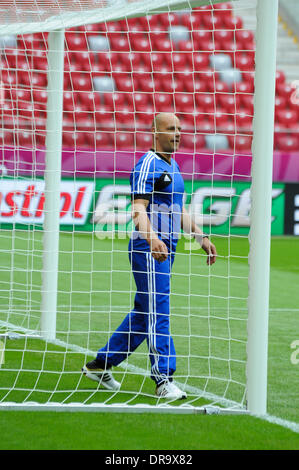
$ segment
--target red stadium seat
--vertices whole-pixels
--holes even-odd
[[[183,13],[181,16],[181,20],[180,22],[182,26],[184,26],[190,31],[199,29],[200,25],[200,21],[199,20],[198,15],[197,15],[193,13]]]
[[[229,87],[227,83],[216,79],[215,80],[211,80],[207,85],[208,90],[212,93],[229,93]]]
[[[144,36],[144,33],[132,33],[131,37],[130,38],[130,47],[133,51],[138,52],[150,52],[151,50],[151,44],[149,40],[149,39]]]
[[[39,103],[46,104],[47,102],[47,91],[45,90],[33,89],[33,98],[34,102]]]
[[[101,100],[100,95],[96,92],[90,91],[88,92],[80,92],[78,95],[78,100],[85,108],[86,109],[90,111],[94,111],[100,107],[101,105]],[[105,101],[104,101],[106,108],[109,109],[109,107]],[[104,100],[105,100],[106,93],[103,94]]]
[[[210,11],[205,11],[207,12],[203,12],[201,20],[202,20],[202,23],[205,29],[212,30],[222,29],[220,28],[223,27],[223,21],[221,17],[217,16],[213,13]]]
[[[191,70],[198,71],[202,71],[208,68],[209,66],[209,56],[206,54],[199,53],[195,52],[193,52],[188,56],[189,62],[189,66]]]
[[[87,50],[87,45],[86,36],[83,34],[78,34],[71,32],[66,32],[65,36],[66,44],[66,50],[71,51],[78,51]]]
[[[11,122],[13,122],[12,119],[15,113],[15,108],[12,101],[5,100],[5,102],[1,105],[0,110],[0,117],[4,120],[11,119]],[[6,127],[7,127],[7,123],[6,122]]]
[[[275,97],[275,111],[282,110],[286,109],[288,102],[285,97],[277,95]]]
[[[150,105],[150,94],[144,93],[139,93],[137,92],[132,95],[132,109],[137,111],[139,110],[143,110],[149,103]]]
[[[233,58],[234,64],[236,68],[242,71],[253,71],[255,66],[254,56],[253,58],[250,54],[236,54]]]
[[[191,32],[191,39],[194,45],[194,49],[196,50],[199,49],[199,45],[203,42],[207,41],[211,41],[213,40],[213,36],[212,31],[208,31],[203,29],[198,29]]]
[[[11,86],[15,86],[17,82],[17,77],[16,73],[12,70],[8,69],[3,69],[1,72],[1,76],[2,82],[4,85]]]
[[[35,132],[35,136],[36,142],[37,147],[44,147],[46,143],[46,133],[47,132],[38,130]]]
[[[205,140],[204,135],[196,133],[181,133],[180,150],[199,151],[205,148]]]
[[[278,123],[287,128],[290,128],[298,125],[298,115],[296,111],[295,110],[287,109],[278,109],[276,113],[276,119]]]
[[[285,83],[286,80],[284,72],[280,70],[276,70],[276,85],[279,84]]]
[[[102,107],[95,110],[94,116],[96,124],[98,125],[100,129],[115,129],[115,123],[114,116],[113,112],[107,110],[106,107]]]
[[[240,82],[235,82],[233,91],[237,93],[243,94],[249,94],[253,93],[254,89],[254,85],[253,82],[246,81],[242,81]]]
[[[153,51],[162,52],[172,52],[173,48],[172,42],[167,38],[163,38],[157,37],[153,43],[152,44],[152,49]]]
[[[299,101],[297,93],[295,88],[293,88],[293,94],[289,102],[289,108],[293,110],[297,113],[297,114],[299,118]]]
[[[170,66],[170,70],[177,71],[182,71],[188,68],[188,64],[187,57],[186,53],[178,52],[172,52],[174,53],[165,56],[165,59],[169,65]]]
[[[216,112],[213,117],[212,115],[210,118],[212,122],[214,121],[215,126],[217,130],[219,130],[226,131],[226,130],[231,122],[231,117],[228,113],[221,111],[216,111]]]
[[[196,125],[195,130],[196,128],[197,132],[200,132],[204,134],[211,134],[215,133],[215,124],[209,119],[196,119]]]
[[[278,135],[275,140],[276,141],[276,145],[275,146],[277,150],[284,151],[294,151],[298,152],[299,148],[299,137],[294,135]]]
[[[119,58],[117,53],[115,52],[113,52],[101,51],[97,53],[97,59],[95,63],[93,65],[91,71],[93,75],[101,74],[103,72],[108,73],[115,69],[115,68],[119,63]]]
[[[152,147],[152,134],[148,132],[137,132],[136,135],[136,149],[145,152]]]
[[[195,105],[194,101],[194,97],[192,94],[180,93],[176,93],[174,96],[174,100],[176,112],[194,112],[194,105]]]
[[[34,119],[35,109],[34,105],[32,102],[28,102],[20,101],[17,104],[17,112],[20,117],[28,118],[30,119]],[[42,104],[38,107],[41,108]]]
[[[74,91],[83,91],[88,92],[92,90],[92,83],[90,74],[86,73],[78,73],[76,72],[70,75],[70,80],[71,86]]]
[[[234,114],[236,111],[236,96],[232,94],[224,93],[223,94],[219,93],[221,94],[216,94],[216,97],[217,107],[230,114]]]
[[[28,131],[21,131],[17,132],[17,139],[16,143],[18,147],[25,148],[30,148],[34,146],[35,144],[35,136],[32,132]]]
[[[214,7],[213,14],[223,20],[224,18],[231,17],[232,15],[232,4],[229,2],[222,2],[224,3],[216,4]]]
[[[169,36],[168,31],[162,31],[160,26],[155,26],[157,27],[152,28],[148,31],[145,29],[147,36],[151,44],[152,50],[156,50],[156,45],[155,45],[157,40],[161,41],[164,40],[169,40]]]
[[[192,53],[194,49],[194,44],[192,40],[182,40],[177,42],[177,48],[179,51]]]
[[[63,107],[65,111],[73,111],[75,104],[75,97],[73,92],[71,91],[65,91],[63,97]]]
[[[255,72],[253,71],[242,71],[242,77],[244,82],[248,82],[253,88],[254,86],[254,82]]]
[[[89,51],[84,51],[80,52],[76,52],[72,53],[72,59],[75,63],[80,64],[80,67],[81,71],[91,72],[94,68],[96,63],[96,58],[94,53]]]
[[[290,84],[282,82],[277,82],[276,80],[276,91],[278,95],[284,97],[289,101],[291,96],[294,91],[294,89]]]
[[[214,31],[214,37],[217,42],[219,42],[221,49],[226,48],[223,46],[227,43],[232,43],[230,42],[234,41],[234,32],[229,30],[222,29]]]
[[[153,52],[153,53],[144,55],[144,62],[151,70],[155,71],[159,71],[165,64],[165,56],[163,53],[157,52]]]
[[[215,95],[211,93],[197,93],[195,96],[195,101],[199,111],[212,114],[215,113],[216,110]]]
[[[126,94],[117,92],[108,92],[102,94],[102,103],[106,108],[108,110],[112,111],[116,111],[121,109],[126,106]],[[96,106],[100,106],[99,102]],[[97,92],[95,95],[97,96]],[[101,102],[100,98],[99,101]]]
[[[241,29],[243,30],[238,30],[234,32],[235,37],[236,41],[241,49],[247,50],[249,49],[248,45],[251,44],[253,44],[254,40],[254,34],[252,31]]]
[[[187,113],[180,113],[179,116],[182,121],[182,129],[187,130],[185,131],[190,132],[190,128],[193,131],[198,122],[199,123],[208,120],[208,116],[204,111],[200,111],[196,110],[193,114]]]
[[[134,135],[132,132],[117,132],[115,135],[115,146],[116,150],[129,150],[135,148]]]
[[[129,19],[128,22],[134,21],[135,24],[139,24],[142,30],[144,31],[149,30],[151,31],[158,27],[160,30],[160,19],[159,15],[146,15],[148,16],[144,16],[137,18],[133,19]]]
[[[121,35],[121,36],[117,34],[118,35],[110,35],[109,40],[110,38],[110,48],[112,51],[121,52],[130,52],[131,49],[130,46],[128,38],[124,35]]]
[[[233,40],[223,40],[219,46],[219,50],[223,51],[227,54],[229,54],[233,61],[234,55],[239,49],[238,48],[238,44]]]
[[[207,54],[208,56],[214,52],[220,50],[220,44],[219,42],[214,40],[214,39],[209,40],[205,40],[201,39],[203,40],[198,41],[198,46],[197,46],[200,53],[201,54]]]
[[[47,71],[48,67],[48,62],[46,54],[42,51],[35,51],[33,55],[33,66],[35,70],[42,71]]]
[[[207,84],[205,80],[202,80],[201,75],[200,73],[195,73],[191,72],[185,73],[187,72],[180,74],[176,74],[176,77],[179,82],[182,83],[183,87],[183,91],[191,93],[202,93],[207,91]]]
[[[184,90],[184,84],[175,78],[170,79],[167,77],[161,79],[162,91],[170,93],[181,92],[185,91]]]
[[[84,132],[66,131],[64,132],[63,133],[63,137],[62,142],[64,147],[73,149],[75,148],[79,148],[84,146],[85,137],[85,133]]]
[[[243,29],[243,21],[241,17],[237,16],[226,16],[223,20],[223,26],[228,29],[233,30],[239,30]]]
[[[183,70],[185,71],[180,71],[176,72],[173,76],[177,81],[182,83],[183,89],[186,92],[193,93],[194,91],[194,74],[192,70]]]
[[[85,138],[84,145],[90,148],[91,149],[99,149],[97,150],[105,149],[111,145],[111,144],[108,133],[98,132],[87,132],[89,131],[85,132]]]
[[[121,33],[122,31],[123,23],[122,23],[115,21],[111,21],[103,23],[102,27],[102,31],[108,35],[118,33],[116,32]]]
[[[114,143],[114,133],[105,132],[105,133],[96,132],[94,135],[95,145],[97,149],[106,148],[106,147],[111,148]]]
[[[246,95],[245,93],[244,95],[240,96],[240,103],[246,113],[246,114],[253,115],[254,109],[254,96],[250,94]]]
[[[198,71],[195,75],[196,80],[199,80],[205,83],[205,84],[207,91],[210,91],[212,88],[214,92],[214,84],[217,84],[219,81],[219,73],[209,68]]]
[[[130,128],[134,126],[134,112],[129,108],[125,108],[116,112],[115,113],[115,125],[117,130],[129,129]]]
[[[162,66],[160,70],[153,73],[152,75],[156,83],[156,81],[158,81],[162,82],[162,80],[171,80],[176,77],[175,76],[172,71],[170,71],[168,67]],[[178,73],[180,73],[179,71]]]
[[[142,58],[142,53],[138,52],[130,52],[128,53],[122,52],[118,54],[119,59],[121,64],[124,65],[124,69],[126,72],[130,72],[135,69],[136,69],[136,67],[140,66]]]
[[[245,132],[247,133],[252,131],[252,116],[242,112],[240,112],[234,117],[236,125],[236,130],[241,132]]]
[[[135,116],[135,123],[134,123],[137,129],[144,129],[149,130],[151,127],[155,111],[152,107],[148,107],[141,112],[136,113]]]
[[[120,74],[116,75],[115,73],[114,77],[116,85],[116,87],[119,92],[123,92],[132,93],[133,91],[133,82],[132,77],[126,74]]]
[[[167,30],[171,26],[175,26],[179,24],[179,17],[176,13],[172,12],[163,13],[159,15],[159,22],[163,31],[163,29]]]
[[[16,137],[14,132],[11,130],[7,130],[3,131],[3,129],[0,134],[0,146],[14,146],[15,144]]]
[[[174,109],[173,100],[173,95],[170,93],[155,93],[153,98],[154,102],[154,108],[156,112],[161,112],[166,111],[166,112],[175,110]]]
[[[77,121],[78,120],[82,120],[86,119],[87,121],[90,116],[90,111],[87,109],[86,109],[84,105],[80,103],[76,103],[73,111],[74,113],[74,118],[76,123]]]
[[[21,88],[12,88],[10,91],[10,95],[12,100],[18,102],[27,102],[31,101],[31,91],[27,89],[28,90]]]
[[[251,151],[252,141],[252,137],[250,136],[236,134],[232,136],[228,136],[229,144],[230,144],[230,148],[235,151],[240,151],[249,152]]]
[[[154,91],[155,89],[155,83],[153,79],[150,74],[135,74],[134,77],[134,90],[142,92],[150,93]]]
[[[34,88],[43,88],[47,86],[47,74],[43,72],[39,72],[37,73],[33,72],[31,75],[31,81],[30,86]]]
[[[79,26],[78,30],[84,32],[85,36],[96,35],[103,31],[103,24],[99,24],[98,23],[94,24],[90,24]]]

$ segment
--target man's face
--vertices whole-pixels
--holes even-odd
[[[172,116],[157,123],[157,129],[152,129],[155,133],[156,144],[157,150],[166,153],[172,153],[178,149],[180,141],[181,128],[179,120],[176,116]]]

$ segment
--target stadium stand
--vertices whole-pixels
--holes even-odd
[[[191,151],[206,148],[235,150],[249,152],[251,147],[253,105],[254,35],[252,31],[244,29],[242,18],[233,14],[229,3],[223,3],[212,13],[209,6],[195,9],[190,13],[161,14],[146,18],[139,18],[116,22],[88,25],[66,33],[64,96],[64,123],[63,146],[128,149],[134,148],[146,150],[150,142],[148,133],[154,112],[173,111],[180,117],[184,131],[180,148]],[[38,33],[14,38],[2,45],[1,62],[1,78],[4,95],[0,107],[3,130],[1,137],[1,145],[10,145],[14,138],[12,130],[16,126],[20,131],[17,137],[19,146],[43,145],[45,136],[47,68],[47,34]],[[298,131],[298,106],[292,106],[289,99],[292,89],[283,72],[278,69],[276,80],[276,102],[275,125],[280,134],[275,140],[275,148],[282,150],[298,149],[298,139],[288,134],[293,130]]]

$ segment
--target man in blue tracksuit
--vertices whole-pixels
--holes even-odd
[[[216,257],[216,248],[195,224],[183,208],[184,183],[179,167],[171,155],[178,147],[180,138],[180,121],[173,113],[161,113],[155,117],[153,124],[153,148],[142,156],[132,171],[130,179],[132,203],[132,215],[135,226],[129,245],[129,257],[137,289],[133,308],[110,338],[105,346],[99,350],[96,359],[86,364],[82,370],[86,376],[99,382],[108,389],[116,390],[121,386],[113,377],[110,369],[123,361],[146,339],[151,365],[151,377],[156,384],[156,394],[161,397],[172,399],[186,398],[186,394],[174,384],[172,378],[176,368],[176,354],[173,339],[170,334],[170,285],[171,271],[177,244],[182,228],[196,238],[208,255],[208,264],[214,264]]]

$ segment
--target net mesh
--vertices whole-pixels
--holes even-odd
[[[219,247],[219,259],[214,267],[207,266],[205,254],[195,242],[183,236],[179,242],[171,283],[171,333],[176,344],[177,358],[176,382],[188,393],[187,405],[198,406],[208,403],[244,408],[246,400],[246,364],[249,204],[254,78],[254,32],[243,27],[242,10],[234,10],[231,2],[192,8],[192,1],[181,10],[170,11],[175,2],[160,2],[160,13],[131,18],[133,11],[144,2],[119,2],[127,11],[122,20],[83,23],[79,14],[102,9],[107,18],[112,2],[85,1],[61,2],[1,2],[2,24],[36,22],[39,29],[55,16],[55,26],[67,23],[65,14],[71,13],[79,24],[66,29],[63,117],[63,136],[57,325],[56,341],[46,342],[39,337],[43,243],[45,146],[47,108],[48,32],[2,36],[1,73],[1,149],[2,165],[1,196],[1,329],[2,363],[0,393],[2,403],[11,402],[102,404],[161,404],[154,394],[148,351],[145,342],[113,372],[121,386],[120,392],[108,392],[82,376],[81,368],[107,340],[132,307],[136,290],[128,259],[127,244],[132,228],[129,178],[132,168],[152,144],[151,125],[154,114],[161,112],[175,112],[180,119],[182,127],[180,150],[175,155],[185,181],[185,207]]]

